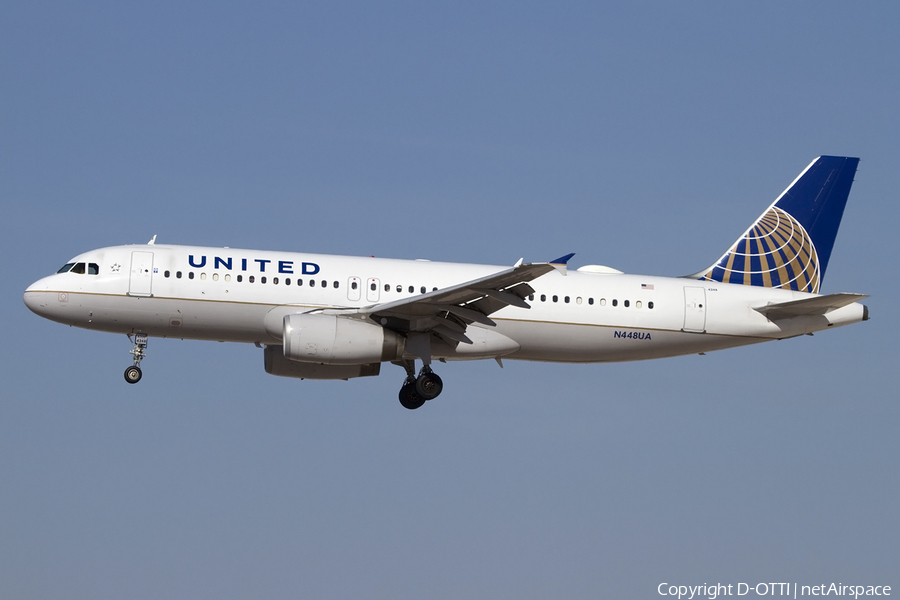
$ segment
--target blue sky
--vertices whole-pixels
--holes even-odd
[[[3,314],[0,373],[0,596],[14,598],[435,598],[658,597],[656,585],[778,581],[899,586],[897,319],[891,299],[900,295],[892,261],[897,222],[899,7],[888,3],[453,3],[182,3],[9,2],[0,7],[0,231]],[[130,347],[127,338],[67,328],[32,315],[20,300],[25,287],[80,252],[111,244],[161,242],[505,264],[577,253],[571,265],[604,264],[630,272],[677,276],[712,263],[813,158],[824,153],[862,158],[822,291],[868,292],[872,321],[814,336],[711,354],[644,363],[585,365],[477,362],[443,365],[444,395],[417,412],[404,411],[395,398],[404,373],[389,365],[378,378],[336,383],[268,377],[256,347],[151,339],[141,384],[129,387],[122,378]]]

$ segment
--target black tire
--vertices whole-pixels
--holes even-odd
[[[130,384],[134,384],[140,381],[142,377],[142,372],[140,368],[136,366],[129,366],[124,373],[124,377],[126,381]]]
[[[399,393],[399,399],[402,406],[409,410],[414,410],[419,408],[427,401],[419,395],[416,390],[416,386],[415,382],[407,382],[402,387]]]
[[[442,391],[443,386],[441,378],[436,374],[432,372],[430,373],[422,373],[417,379],[415,385],[416,393],[427,401],[436,398]]]

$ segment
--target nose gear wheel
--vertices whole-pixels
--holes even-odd
[[[142,372],[140,368],[136,366],[130,366],[126,368],[124,373],[124,377],[127,382],[131,384],[137,383],[142,378]]]

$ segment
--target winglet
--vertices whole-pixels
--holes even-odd
[[[555,268],[555,269],[563,275],[567,275],[567,263],[576,253],[570,253],[554,260],[548,262]]]
[[[549,261],[550,264],[557,265],[566,265],[569,260],[576,254],[574,253],[570,253],[554,260]]]

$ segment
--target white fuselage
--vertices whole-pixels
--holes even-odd
[[[108,247],[74,257],[70,262],[99,265],[98,274],[65,272],[45,277],[26,289],[25,302],[31,310],[51,320],[79,327],[117,333],[145,333],[150,336],[255,343],[271,345],[281,344],[281,320],[285,314],[319,309],[357,308],[398,300],[487,276],[507,268],[497,266],[186,246],[148,245]],[[564,362],[597,362],[639,360],[702,352],[800,335],[864,320],[864,307],[857,302],[822,315],[771,321],[753,308],[816,296],[787,290],[675,278],[632,275],[585,270],[579,271],[553,271],[530,282],[535,291],[528,310],[509,306],[491,315],[499,333],[515,341],[519,349],[509,348],[498,354],[511,359]],[[451,353],[447,359],[485,358]]]

